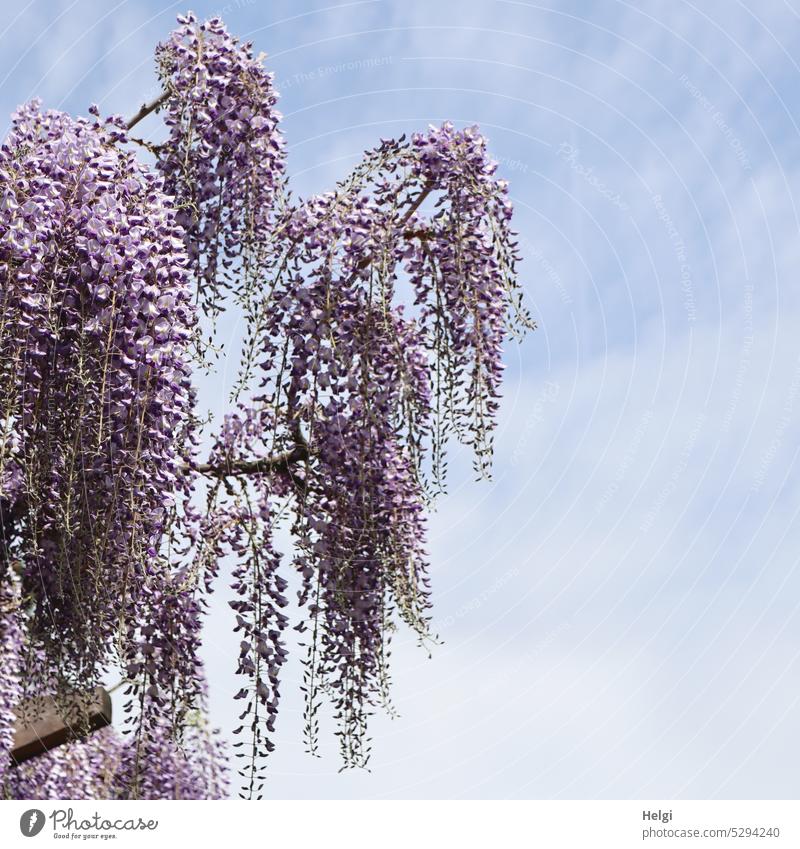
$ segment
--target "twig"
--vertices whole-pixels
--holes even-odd
[[[303,444],[297,444],[291,450],[269,457],[250,460],[225,460],[215,463],[206,463],[193,465],[185,467],[184,471],[195,471],[204,475],[221,478],[232,476],[262,474],[273,472],[283,472],[288,474],[294,479],[292,466],[308,459],[309,455],[307,446]]]
[[[127,140],[146,149],[156,156],[158,156],[165,145],[159,145],[153,144],[137,137],[129,136]]]
[[[413,215],[434,189],[435,185],[433,181],[428,181],[406,211],[405,212],[398,225],[400,229],[404,228]],[[357,262],[353,271],[346,282],[346,286],[350,284],[357,278],[361,271],[367,268],[375,259],[375,255],[368,255]],[[418,237],[423,238],[424,231],[420,230],[409,230],[402,234],[408,238]]]
[[[434,188],[434,181],[428,181],[425,186],[406,212],[401,220],[400,226],[405,225]]]
[[[164,91],[155,99],[142,105],[136,114],[127,121],[126,125],[129,130],[151,113],[156,110],[165,103],[169,96],[169,91]]]

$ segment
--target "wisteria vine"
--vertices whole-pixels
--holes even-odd
[[[228,777],[225,765],[226,757],[219,733],[194,725],[185,735],[184,744],[177,746],[166,727],[157,728],[153,741],[153,754],[143,768],[136,765],[134,746],[112,728],[103,728],[84,740],[76,740],[8,770],[0,780],[0,799],[119,799],[144,798],[154,800],[179,799],[225,799],[228,794]]]
[[[445,486],[445,448],[452,437],[473,448],[478,476],[489,475],[507,336],[534,326],[522,304],[510,199],[477,127],[440,126],[377,145],[335,190],[300,201],[288,194],[274,80],[248,44],[231,37],[218,17],[202,23],[189,12],[155,52],[163,93],[128,120],[43,112],[36,100],[20,108],[0,152],[0,601],[0,749],[9,750],[22,705],[41,692],[63,699],[91,691],[113,667],[125,677],[125,734],[105,730],[19,767],[0,766],[0,785],[9,797],[215,798],[227,795],[226,756],[216,734],[208,730],[200,636],[209,594],[229,574],[241,689],[237,750],[242,796],[261,797],[275,730],[291,619],[288,568],[297,575],[298,630],[304,646],[305,733],[308,751],[318,753],[319,709],[330,702],[344,767],[366,766],[370,758],[369,716],[388,706],[390,641],[401,621],[424,643],[432,640],[425,509]],[[208,365],[208,348],[196,343],[231,300],[243,311],[248,327],[233,408],[217,428],[200,420],[192,368]],[[155,111],[163,116],[168,138],[157,146],[132,136],[133,127]],[[286,564],[274,544],[279,527],[291,532],[295,547]],[[137,144],[155,154],[154,169],[136,159]]]
[[[209,313],[223,308],[226,290],[242,291],[255,284],[268,248],[274,205],[283,188],[284,142],[278,126],[281,116],[276,109],[277,95],[260,59],[252,56],[252,46],[231,37],[218,17],[200,24],[193,14],[178,17],[179,27],[155,50],[159,75],[167,93],[162,112],[170,136],[158,151],[157,169],[164,175],[165,190],[175,197],[197,295]]]

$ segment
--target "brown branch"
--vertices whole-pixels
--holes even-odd
[[[129,136],[127,140],[146,149],[157,157],[166,145],[159,145],[153,144],[137,137]]]
[[[398,225],[400,229],[404,228],[410,219],[416,211],[433,190],[435,186],[432,181],[428,181],[403,216]],[[360,260],[356,265],[354,270],[349,277],[346,286],[354,281],[360,272],[366,268],[374,261],[375,257],[370,254]],[[403,235],[407,237],[421,237],[422,231],[412,231],[404,231]]]
[[[400,226],[404,226],[428,196],[434,188],[434,184],[432,181],[428,181],[421,192],[408,209],[401,221]]]
[[[426,229],[410,229],[403,231],[403,237],[407,239],[419,238],[421,241],[425,241],[431,238],[430,230]]]
[[[185,467],[184,471],[194,471],[207,476],[222,478],[232,476],[265,474],[279,472],[289,474],[294,480],[292,467],[296,464],[306,461],[309,457],[309,452],[307,446],[303,444],[298,444],[290,450],[270,457],[247,460],[223,460],[219,462],[198,464]]]
[[[170,93],[164,90],[157,98],[149,102],[142,104],[138,112],[127,121],[126,126],[129,130],[151,113],[156,110],[165,103],[168,98]]]

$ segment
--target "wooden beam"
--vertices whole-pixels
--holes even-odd
[[[12,762],[17,765],[53,749],[69,741],[79,739],[88,733],[110,725],[112,717],[111,697],[105,689],[98,687],[94,692],[87,707],[84,698],[77,696],[65,706],[58,707],[52,697],[43,698],[34,705],[30,703],[17,712],[17,723],[11,757]],[[38,717],[29,723],[24,720],[25,715]]]

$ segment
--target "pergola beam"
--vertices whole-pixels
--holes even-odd
[[[112,718],[112,704],[110,694],[99,686],[94,692],[88,707],[84,697],[76,696],[65,705],[57,706],[52,696],[37,700],[37,705],[29,704],[17,712],[17,720],[14,743],[10,754],[12,762],[17,765],[66,743],[83,737],[88,733],[110,725]],[[24,720],[25,715],[37,717],[31,721]]]

